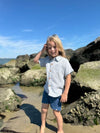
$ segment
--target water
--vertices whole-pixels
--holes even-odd
[[[20,83],[18,82],[17,84],[13,85],[11,84],[5,86],[9,88],[12,88],[13,91],[19,96],[22,98],[22,100],[24,100],[23,102],[25,101],[25,103],[24,104],[22,104],[22,106],[19,108],[24,110],[25,109],[26,112],[28,112],[29,116],[28,116],[32,122],[38,122],[37,115],[34,114],[34,111],[36,114],[40,114],[40,112],[37,109],[34,108],[34,106],[32,105],[33,102],[32,101],[34,101],[34,103],[36,103],[36,105],[38,105],[40,107],[40,105],[37,104],[41,104],[41,101],[39,101],[39,103],[37,103],[37,100],[41,95],[40,95],[43,92],[43,87],[33,87],[33,86],[27,87],[27,86],[20,86]],[[0,117],[0,128],[2,128],[3,122],[4,121],[3,118]],[[31,113],[29,113],[30,111],[33,111],[34,117],[30,116],[31,115]],[[25,108],[27,106],[28,108]],[[29,112],[28,112],[28,109],[29,109]],[[5,113],[5,116],[6,116],[6,113]],[[40,118],[40,116],[38,118]],[[35,117],[36,119],[34,119]],[[36,102],[35,101],[36,100]]]
[[[13,59],[11,58],[2,58],[4,59],[0,58],[0,65],[2,65],[10,61],[11,60]]]
[[[20,87],[20,83],[19,82],[14,86],[13,85],[12,90],[17,94],[23,94],[23,92],[21,88]]]
[[[40,86],[35,87],[31,86],[30,87],[24,86],[20,86],[20,83],[19,82],[13,86],[11,86],[12,90],[20,97],[24,100],[24,99],[29,98],[25,95],[30,95],[28,96],[33,95],[34,95],[34,96],[38,94],[41,95],[42,95],[44,88]]]
[[[28,97],[24,94],[24,93],[20,86],[20,85],[19,81],[15,86],[12,87],[12,90],[20,97],[24,100],[24,99]]]

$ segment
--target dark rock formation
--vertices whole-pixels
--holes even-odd
[[[74,50],[70,49],[66,49],[65,52],[67,59],[70,60],[70,59],[73,55],[74,54]]]
[[[97,38],[97,39],[86,46],[87,47],[80,48],[75,51],[74,52],[73,56],[71,57],[70,62],[75,71],[77,72],[79,68],[80,64],[82,64],[86,62],[92,61],[96,61],[100,60],[100,38]]]
[[[86,125],[95,125],[100,124],[100,61],[94,61],[92,62],[88,62],[80,65],[80,67],[78,71],[73,78],[72,83],[70,87],[68,98],[68,103],[67,101],[66,108],[65,106],[63,110],[62,108],[62,114],[64,121],[64,122],[69,123]]]
[[[62,110],[63,119],[65,123],[71,123],[77,125],[79,124],[93,126],[91,125],[96,125],[100,124],[100,89],[99,91],[87,93],[85,93],[85,96],[81,97],[80,100],[77,101],[71,104]]]
[[[18,67],[19,68],[21,73],[25,72],[25,71],[29,70],[29,68],[27,64],[29,61],[29,57],[30,59],[29,55],[21,55],[17,57],[16,60],[16,67]]]

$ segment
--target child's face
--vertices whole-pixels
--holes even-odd
[[[56,45],[53,41],[49,41],[51,42],[48,42],[47,46],[48,50],[48,54],[52,57],[54,58],[54,57],[58,56],[58,52],[59,54],[58,49]]]

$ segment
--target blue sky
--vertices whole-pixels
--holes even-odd
[[[48,36],[52,35],[53,34],[58,34],[58,35],[62,41],[64,49],[69,49],[69,48],[74,50],[81,47],[85,46],[100,36],[100,0],[0,0],[0,58],[8,57],[9,58],[15,58],[19,55],[23,55],[28,54],[28,55],[39,52],[42,48],[43,45],[46,41]]]

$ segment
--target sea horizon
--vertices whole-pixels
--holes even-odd
[[[2,65],[8,62],[13,59],[16,59],[14,58],[0,58],[0,65]]]

